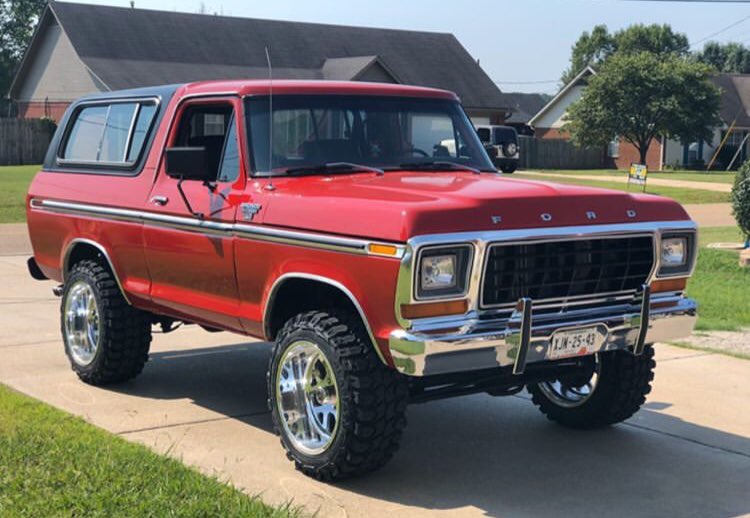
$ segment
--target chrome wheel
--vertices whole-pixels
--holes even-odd
[[[64,327],[66,343],[72,359],[80,366],[87,366],[94,360],[99,344],[99,311],[93,290],[89,284],[83,281],[78,281],[68,290],[64,306]]]
[[[595,355],[594,361],[595,361],[593,372],[588,381],[581,383],[573,383],[567,380],[556,380],[548,382],[542,382],[538,384],[539,389],[549,400],[558,405],[565,408],[572,408],[577,407],[583,404],[592,396],[596,389],[601,371],[601,363],[598,355]]]
[[[339,413],[338,388],[332,367],[325,355],[315,343],[307,341],[296,341],[288,347],[281,358],[276,376],[276,403],[280,419],[287,437],[300,452],[310,455],[322,454],[331,444],[335,438],[339,423]]]

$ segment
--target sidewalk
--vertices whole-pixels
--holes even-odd
[[[684,207],[692,219],[698,223],[699,227],[709,227],[736,226],[737,224],[732,212],[731,204],[727,203],[715,203],[713,204],[690,204],[684,205]]]
[[[12,223],[8,224],[0,224],[0,256],[14,255],[23,254],[30,255],[32,252],[31,244],[29,240],[26,223]]]
[[[717,192],[730,193],[732,189],[732,185],[719,183],[691,181],[685,180],[676,180],[661,178],[654,178],[649,175],[648,182],[649,185],[668,187],[686,188],[700,190]],[[523,175],[535,176],[556,177],[604,182],[628,183],[628,178],[625,176],[608,176],[596,175],[574,174],[555,174],[540,172],[522,171]]]

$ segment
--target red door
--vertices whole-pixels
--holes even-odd
[[[231,229],[238,207],[247,197],[244,193],[246,175],[241,144],[240,103],[237,98],[202,98],[188,101],[178,107],[175,121],[168,137],[168,147],[205,147],[211,172],[216,171],[216,182],[208,186],[199,181],[184,181],[181,186],[185,196],[183,200],[178,188],[178,180],[167,176],[165,172],[165,159],[161,160],[156,180],[149,197],[147,212],[158,214],[157,221],[147,221],[144,227],[145,255],[152,283],[151,296],[154,304],[169,314],[202,324],[238,331],[242,330],[238,317],[239,300],[234,261],[234,238]]]

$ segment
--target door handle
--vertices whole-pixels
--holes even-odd
[[[153,204],[161,206],[165,206],[168,202],[169,201],[168,197],[164,196],[153,196],[150,201]]]

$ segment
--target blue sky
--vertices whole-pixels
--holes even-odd
[[[236,16],[447,32],[454,33],[503,91],[540,91],[553,94],[558,86],[553,82],[526,84],[531,81],[555,81],[567,65],[571,46],[581,33],[600,23],[616,29],[635,23],[669,23],[677,30],[687,34],[691,42],[696,42],[744,18],[749,18],[712,39],[720,41],[743,41],[750,45],[750,3],[601,0],[475,0],[471,1],[407,0],[252,0],[136,0],[136,6],[141,8],[198,12],[203,4],[207,11]],[[86,3],[128,6],[128,0],[77,0]]]

